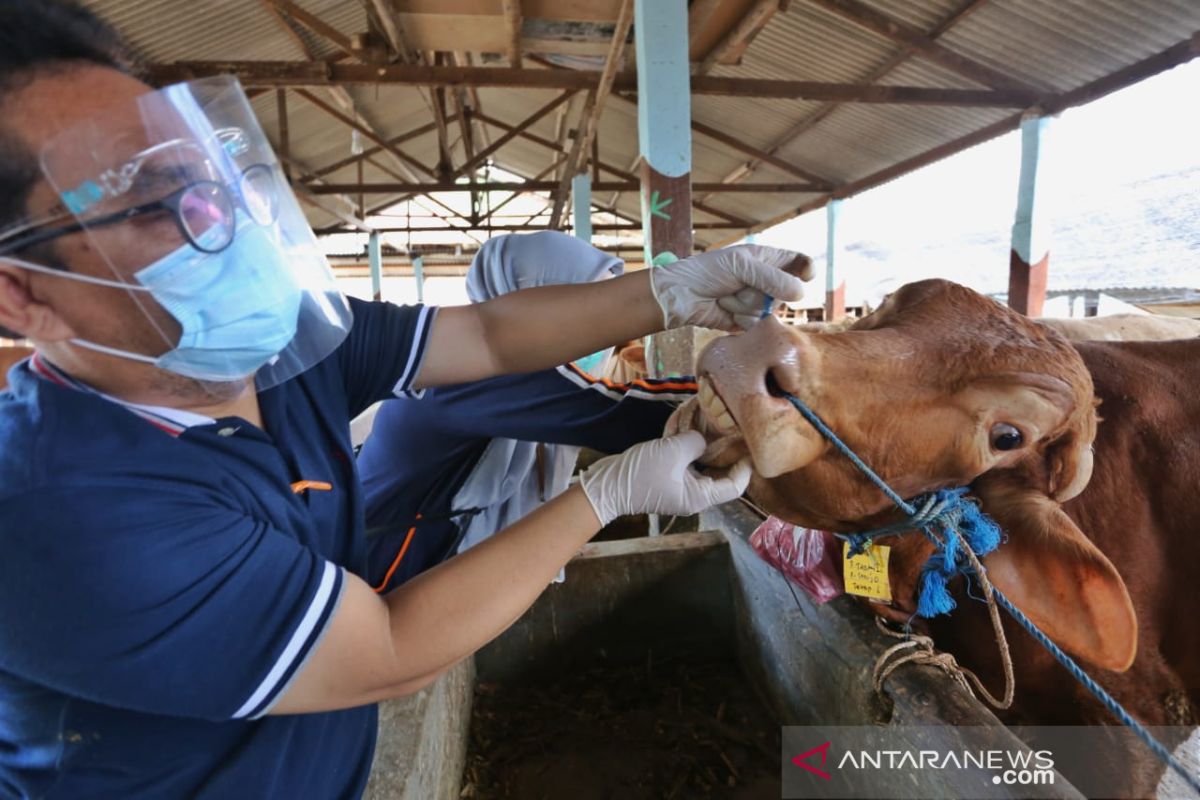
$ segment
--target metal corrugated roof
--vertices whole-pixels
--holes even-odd
[[[936,45],[1035,89],[1055,93],[1074,90],[1188,39],[1200,28],[1200,3],[1195,0],[1063,0],[864,0],[867,8],[917,32],[941,31]],[[865,186],[890,167],[1017,116],[1019,109],[798,101],[698,95],[692,105],[694,119],[841,185]],[[982,84],[845,17],[846,4],[819,0],[793,0],[785,12],[776,14],[746,49],[740,64],[715,67],[712,76],[979,89]],[[147,60],[299,60],[304,53],[262,3],[239,0],[86,0],[87,4],[113,23]],[[352,152],[349,128],[289,91],[289,125],[292,156],[314,169],[338,162]],[[425,95],[413,87],[351,88],[360,114],[384,136],[392,137],[430,121]],[[636,114],[631,104],[610,97],[598,128],[600,160],[629,172],[637,156]],[[755,223],[776,219],[821,198],[818,194],[725,194],[708,197],[708,206]],[[484,113],[515,125],[553,97],[554,92],[519,89],[479,88]],[[693,180],[720,182],[752,158],[705,136],[694,133]],[[519,136],[494,155],[498,167],[528,178],[549,166],[552,152]],[[364,4],[349,0],[296,0],[297,4],[348,35],[366,30]],[[403,151],[428,166],[439,158],[434,133],[403,143]],[[278,135],[273,91],[256,98],[254,106],[270,136]],[[304,41],[318,57],[330,57],[339,51],[323,38],[301,30]],[[796,181],[796,176],[761,164],[749,181]],[[636,192],[621,193],[616,208],[632,219],[641,213]],[[530,128],[535,135],[554,140],[556,112]],[[357,168],[348,167],[327,176],[336,183],[357,181]],[[367,181],[393,181],[393,177],[368,164],[363,171]],[[723,232],[697,231],[698,244],[728,238]],[[333,216],[308,208],[315,227],[331,224]],[[820,121],[785,139],[817,114]],[[593,199],[607,205],[612,193],[601,193]],[[698,222],[718,219],[697,210]],[[458,137],[457,123],[451,119],[451,139]],[[489,127],[492,141],[504,132]]]

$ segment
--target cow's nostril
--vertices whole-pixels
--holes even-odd
[[[765,378],[765,385],[768,394],[773,397],[783,397],[787,394],[776,378],[774,373],[774,369],[768,369]]]

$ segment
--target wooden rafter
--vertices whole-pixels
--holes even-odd
[[[521,39],[523,20],[520,0],[501,0],[502,7],[508,34],[508,55],[510,67],[517,68],[522,67],[522,48]]]
[[[563,144],[550,140],[528,131],[520,131],[520,136],[555,152],[564,154],[568,152]],[[706,204],[698,203],[694,198],[693,207],[707,214],[735,223],[741,218]],[[629,169],[622,169],[600,160],[599,165],[600,169],[627,181],[638,181],[637,176]],[[513,126],[487,115],[480,114],[476,117],[482,122],[507,131],[511,131]],[[607,207],[594,202],[596,208],[607,209],[612,207],[615,201]]]
[[[417,59],[414,51],[408,41],[397,13],[390,0],[363,0],[364,4],[377,20],[384,35],[396,56],[403,63],[415,63]]]
[[[359,154],[355,154],[314,171],[316,176],[324,176],[368,158],[372,157],[384,152],[384,146],[376,145]],[[431,131],[436,127],[434,123],[430,122],[412,129],[404,133],[386,140],[388,145],[395,147],[405,142],[419,137]]]
[[[288,162],[291,154],[290,143],[290,135],[286,93],[286,89],[276,89],[276,105],[277,121],[279,132],[279,154],[284,163],[283,168],[285,175],[289,182],[292,182],[291,168]]]
[[[301,89],[296,92],[309,102],[345,124],[379,146],[385,151],[411,167],[431,177],[437,177],[436,173],[422,162],[416,159],[389,143],[370,128],[359,121],[346,115],[306,90]]]
[[[918,53],[923,57],[943,67],[984,86],[999,90],[1014,91],[1031,95],[1040,94],[1039,90],[1011,76],[961,55],[938,43],[924,33],[888,16],[859,0],[805,0],[810,3],[840,16],[893,42]]]
[[[634,15],[634,0],[623,0],[617,19],[609,49],[596,87],[589,95],[582,112],[579,126],[557,191],[554,197],[554,205],[551,215],[551,226],[558,226],[562,220],[570,183],[579,170],[582,156],[589,152],[591,141],[595,134],[608,95],[612,88],[617,72],[621,65]]]
[[[315,15],[305,10],[290,0],[268,0],[276,9],[284,13],[304,27],[329,41],[348,55],[356,55],[349,37],[339,31],[333,26],[325,22]]]
[[[456,171],[460,175],[482,164],[489,157],[556,108],[567,101],[573,93],[565,92],[536,110],[488,147],[481,151]],[[483,115],[477,115],[481,120]]]
[[[718,64],[724,62],[735,53],[743,49],[747,43],[770,19],[780,8],[780,0],[756,0],[737,24],[725,34],[718,43],[695,68],[694,74],[706,75]]]
[[[820,123],[842,104],[836,102],[828,102],[794,125],[772,142],[763,152],[775,158],[778,152]],[[926,35],[932,40],[937,38],[978,10],[989,0],[966,0],[947,16]],[[883,78],[909,59],[916,52],[909,48],[904,48],[869,73],[865,78],[864,83],[874,83]],[[727,183],[747,178],[763,163],[772,163],[763,159],[755,158],[741,165],[722,179]]]
[[[502,68],[413,65],[380,65],[322,62],[221,61],[184,61],[147,66],[147,76],[158,85],[232,73],[246,86],[412,85],[441,87],[465,85],[533,89],[596,89],[601,78],[596,73],[576,70],[539,70]],[[766,79],[695,76],[692,81],[692,94],[721,96],[870,103],[1027,108],[1040,98],[1023,91],[958,89]],[[636,74],[624,71],[613,78],[611,88],[615,91],[636,91]]]
[[[804,213],[823,207],[829,200],[848,197],[886,183],[912,171],[997,137],[1017,128],[1023,116],[1018,112],[979,130],[877,171],[860,179],[839,186],[835,191],[824,194],[789,211],[766,220],[713,245],[720,246],[736,241],[747,233],[761,231]],[[1075,89],[1045,100],[1042,110],[1052,113],[1095,100],[1192,60],[1200,55],[1200,31],[1188,39],[1112,74],[1098,79]]]
[[[407,182],[375,182],[340,184],[328,184],[312,188],[315,194],[364,193],[370,194],[405,193],[427,194],[433,192],[445,193],[487,191],[557,191],[562,184],[554,181],[539,180],[518,182],[510,181],[492,181],[469,184],[445,181],[413,183]],[[697,182],[692,184],[694,191],[717,193],[761,193],[765,194],[788,193],[804,194],[828,191],[832,188],[824,184],[784,182],[767,182],[730,184],[718,182]],[[607,191],[624,192],[637,191],[641,184],[635,180],[618,181],[598,181],[593,184],[593,190],[603,192]]]

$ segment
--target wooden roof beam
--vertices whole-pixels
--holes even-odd
[[[371,194],[411,192],[421,194],[436,192],[449,193],[483,191],[557,191],[562,184],[554,181],[539,180],[518,182],[510,181],[493,181],[472,183],[460,183],[453,181],[442,181],[417,183],[405,182],[372,182],[327,184],[310,187],[314,194],[366,193]],[[697,182],[692,184],[693,191],[719,193],[761,193],[765,194],[788,193],[813,193],[830,191],[830,186],[807,183],[783,182],[765,182],[729,184],[718,182]],[[641,184],[635,180],[618,181],[601,181],[593,183],[593,190],[601,192],[611,191],[622,192],[637,191]]]
[[[829,200],[849,197],[893,180],[907,173],[997,137],[1017,128],[1024,114],[1011,115],[981,129],[846,184],[798,207],[757,224],[713,245],[722,246],[736,241],[749,233],[762,231],[779,223],[824,206]],[[1200,30],[1189,38],[1143,60],[1077,88],[1047,99],[1042,107],[1046,113],[1057,113],[1069,108],[1090,102],[1192,60],[1200,55]]]
[[[596,89],[600,78],[593,72],[570,70],[552,70],[414,65],[387,65],[323,62],[219,61],[182,61],[169,64],[152,64],[147,67],[148,76],[159,86],[214,75],[232,74],[251,87],[356,85],[481,86],[535,89]],[[871,103],[1026,108],[1038,101],[1038,95],[1022,91],[958,89],[707,76],[695,76],[692,80],[692,93],[699,95]],[[636,73],[623,71],[612,78],[612,91],[636,91]]]
[[[764,151],[769,155],[774,156],[782,149],[824,120],[842,104],[836,102],[826,102],[813,113],[798,122],[777,138]],[[983,6],[989,0],[966,0],[929,32],[928,38],[934,40]],[[875,83],[911,57],[915,51],[910,48],[905,48],[868,73],[863,83]],[[754,157],[750,162],[740,165],[722,179],[724,183],[732,182],[749,177],[763,163],[771,163]]]
[[[520,68],[522,64],[522,46],[521,41],[523,18],[520,0],[501,0],[502,7],[509,39],[508,52],[509,63],[511,68]]]
[[[561,222],[571,181],[579,170],[582,157],[589,152],[591,141],[595,134],[599,119],[621,63],[634,15],[634,0],[622,0],[610,46],[597,85],[585,104],[564,172],[554,199],[554,207],[551,214],[551,226],[558,226]]]
[[[746,12],[734,27],[728,31],[717,44],[694,69],[694,74],[706,75],[717,65],[726,62],[744,50],[750,41],[770,20],[783,4],[778,0],[757,0]]]
[[[384,151],[384,146],[376,145],[359,154],[353,155],[314,171],[314,176],[321,177],[379,154]],[[387,140],[388,145],[396,147],[405,142],[423,135],[431,131],[436,127],[435,123],[430,122]]]
[[[344,34],[312,13],[305,10],[290,0],[268,0],[275,9],[282,12],[307,29],[327,40],[348,55],[356,56],[350,37]]]
[[[860,0],[806,0],[827,11],[840,16],[892,42],[900,45],[943,67],[984,86],[999,90],[1013,91],[1031,95],[1039,94],[1040,90],[1000,71],[967,58],[937,43],[925,34],[876,10]]]
[[[557,153],[567,153],[565,146],[528,131],[521,131],[518,135],[553,151]],[[735,223],[744,219],[693,199],[693,208],[702,211],[707,214]],[[599,165],[601,170],[628,181],[637,181],[638,177],[629,170],[625,170],[600,160]],[[514,127],[507,123],[484,114],[478,114],[477,118],[482,122],[502,129],[511,131]],[[599,204],[593,203],[598,208],[606,208]]]
[[[398,15],[390,0],[363,0],[364,5],[374,16],[393,51],[402,63],[416,63],[418,59],[414,49],[409,42],[405,34]]]
[[[307,90],[301,89],[298,94],[331,116],[357,131],[387,152],[406,164],[424,173],[430,177],[437,177],[436,173],[423,163],[412,157],[390,144],[371,129],[357,120],[347,116],[323,101]]]

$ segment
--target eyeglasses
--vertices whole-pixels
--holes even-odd
[[[160,199],[83,221],[76,220],[56,227],[45,227],[58,220],[68,218],[70,214],[63,214],[17,229],[15,237],[4,243],[0,234],[0,254],[13,253],[55,238],[84,230],[119,224],[146,214],[165,211],[170,213],[180,233],[187,242],[201,252],[218,254],[231,244],[236,230],[235,206],[230,187],[218,181],[200,180],[190,183]],[[239,180],[236,193],[242,207],[253,221],[264,227],[274,223],[278,215],[279,193],[275,176],[270,166],[257,163],[246,169]]]

